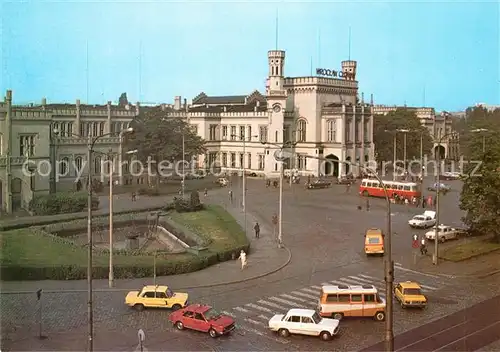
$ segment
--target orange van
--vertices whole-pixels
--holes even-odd
[[[366,231],[365,236],[365,247],[364,245],[366,255],[373,255],[377,254],[380,255],[384,255],[384,235],[381,229],[375,228],[371,228]]]

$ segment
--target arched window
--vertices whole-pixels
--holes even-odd
[[[59,172],[60,176],[67,176],[67,175],[69,168],[69,161],[68,157],[63,157],[59,165]]]
[[[56,131],[55,130],[59,131],[59,123],[55,122],[56,123],[53,123],[52,127],[52,131]]]
[[[82,157],[79,156],[75,158],[75,162],[76,172],[78,172],[82,170],[83,162],[83,161]]]
[[[298,136],[298,142],[305,142],[306,140],[306,131],[307,133],[306,126],[306,121],[302,119],[298,121],[298,127],[297,132]]]
[[[97,156],[94,160],[94,170],[95,174],[100,174],[101,172],[101,157]]]
[[[61,127],[60,134],[61,137],[66,137],[66,123],[61,123]]]

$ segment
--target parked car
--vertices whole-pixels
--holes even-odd
[[[323,340],[329,340],[339,332],[339,320],[335,319],[325,318],[320,317],[316,311],[308,309],[290,309],[286,315],[274,315],[269,321],[269,330],[276,332],[282,337],[287,337],[291,334],[297,334],[314,336],[318,336]]]
[[[454,239],[458,239],[459,235],[460,232],[450,226],[446,226],[442,224],[438,226],[436,226],[431,230],[426,233],[425,236],[427,240],[434,241],[436,238],[436,233],[437,231],[437,236],[439,241],[442,242],[446,242],[445,241]]]
[[[138,310],[142,310],[146,308],[170,308],[174,310],[178,310],[184,307],[188,304],[188,293],[180,293],[171,291],[168,286],[152,285],[148,285],[143,287],[141,291],[131,291],[126,295],[125,304]]]
[[[439,176],[439,179],[442,180],[450,181],[455,180],[459,180],[461,177],[461,173],[457,172],[445,172]]]
[[[190,329],[208,333],[213,338],[223,335],[228,334],[235,329],[235,322],[233,318],[218,312],[209,305],[193,304],[171,314],[168,318],[171,323],[179,330]]]
[[[438,186],[441,193],[446,193],[450,191],[451,189],[451,187],[450,186],[443,183],[434,183],[433,185],[428,187],[428,191],[432,191],[433,192],[437,191]]]
[[[436,212],[434,211],[425,211],[424,213],[420,215],[416,215],[411,219],[408,222],[409,226],[413,228],[422,228],[420,229],[428,228],[432,227],[436,225]]]
[[[317,189],[328,188],[331,186],[331,182],[330,182],[326,180],[318,179],[320,180],[316,180],[306,183],[305,185],[307,189]]]
[[[415,282],[409,281],[399,283],[395,286],[394,291],[396,299],[400,302],[402,308],[412,307],[425,308],[427,305],[427,299],[423,293],[419,284]]]

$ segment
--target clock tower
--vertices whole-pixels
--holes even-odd
[[[268,120],[268,131],[267,142],[281,145],[283,144],[284,126],[284,117],[287,97],[287,93],[284,87],[284,70],[285,52],[280,50],[272,50],[268,52],[268,64],[269,68],[267,94]],[[269,148],[266,152],[265,172],[270,173],[279,172],[280,166],[276,161],[274,157],[274,152],[279,148],[269,144]]]

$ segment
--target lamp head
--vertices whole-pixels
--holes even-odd
[[[59,133],[59,129],[55,128],[54,127],[53,131],[52,131],[55,136],[58,136],[60,132]]]

